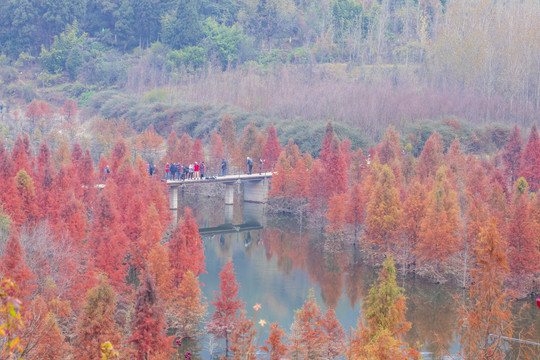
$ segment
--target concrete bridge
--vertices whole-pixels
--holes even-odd
[[[243,186],[243,198],[244,202],[262,203],[266,203],[268,197],[269,181],[272,177],[272,172],[263,173],[219,176],[215,178],[183,180],[166,180],[169,187],[170,199],[170,210],[178,210],[178,192],[179,188],[184,188],[195,185],[205,185],[214,183],[221,183],[225,184],[225,205],[232,205],[234,202],[234,185],[240,182]]]

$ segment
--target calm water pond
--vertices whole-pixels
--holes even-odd
[[[259,302],[262,306],[256,321],[262,318],[269,324],[276,321],[288,332],[293,321],[295,310],[301,308],[309,293],[313,288],[318,303],[324,311],[330,306],[335,309],[337,316],[347,333],[351,327],[356,328],[363,300],[377,276],[377,269],[364,265],[357,248],[350,246],[343,251],[332,255],[325,254],[323,234],[300,225],[295,219],[264,216],[262,205],[238,202],[233,205],[225,206],[220,198],[196,197],[186,194],[181,200],[182,206],[190,206],[194,211],[204,241],[207,273],[201,275],[200,280],[204,285],[203,292],[208,302],[214,301],[214,291],[218,290],[220,271],[229,258],[233,260],[237,282],[240,286],[239,295],[246,304],[248,317],[253,315],[252,306]],[[456,354],[459,349],[459,329],[457,325],[457,306],[455,298],[463,293],[461,289],[447,285],[438,285],[419,280],[398,278],[398,282],[405,288],[408,309],[406,317],[413,324],[405,339],[412,344],[419,344],[422,352],[446,355]],[[525,318],[519,325],[519,329],[530,328],[533,332],[524,338],[540,340],[540,309],[531,307],[524,312]],[[208,338],[202,342],[201,358],[209,359]],[[265,326],[261,335],[260,344],[268,337],[269,326]],[[213,306],[209,305],[209,315],[214,312]],[[250,231],[235,231],[245,229],[255,229]],[[224,341],[218,339],[218,344],[222,345]],[[231,223],[237,226],[222,226]]]

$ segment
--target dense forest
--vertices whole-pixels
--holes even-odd
[[[409,316],[420,316],[421,307],[408,311],[409,300],[395,277],[450,284],[464,290],[455,300],[459,321],[459,356],[465,359],[499,359],[510,353],[517,358],[536,358],[539,348],[506,343],[502,336],[537,340],[540,328],[514,331],[522,319],[516,309],[540,293],[540,138],[536,123],[540,114],[540,4],[534,0],[166,0],[6,0],[0,2],[0,359],[200,359],[203,339],[218,350],[210,355],[234,359],[420,359],[420,344],[408,343]],[[258,318],[261,304],[245,304],[240,297],[232,260],[221,270],[219,288],[211,300],[203,297],[199,276],[205,272],[205,251],[192,208],[181,209],[178,222],[173,222],[164,175],[166,163],[206,162],[206,175],[219,175],[223,158],[232,172],[244,172],[247,157],[264,160],[261,171],[273,172],[266,213],[287,216],[324,235],[317,247],[335,270],[321,286],[327,311],[308,293],[290,328]],[[362,297],[362,309],[355,329],[344,329],[333,311],[342,277],[357,262],[376,268],[379,274],[360,297],[362,283],[345,284],[350,299]],[[283,244],[279,231],[267,229],[260,242],[270,256],[289,255],[295,261],[305,256],[306,244]],[[448,355],[451,335],[414,330],[445,343],[437,355]],[[223,193],[218,184],[211,194]]]

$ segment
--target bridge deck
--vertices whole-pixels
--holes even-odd
[[[214,183],[232,183],[239,180],[242,181],[242,180],[255,181],[271,178],[273,174],[272,172],[268,172],[264,173],[254,173],[250,175],[248,174],[242,174],[232,175],[218,176],[215,178],[197,179],[175,180],[167,180],[167,186],[176,186],[193,184]]]
[[[204,228],[200,228],[199,233],[201,236],[217,234],[223,234],[249,231],[260,230],[265,228],[261,225],[257,223],[255,224],[238,224],[240,225],[224,224],[216,227]]]

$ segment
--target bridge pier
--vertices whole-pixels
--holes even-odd
[[[233,205],[234,201],[234,183],[226,183],[225,186],[225,205]]]
[[[268,198],[268,187],[269,189],[268,179],[264,179],[260,180],[248,181],[244,181],[244,201],[249,202],[266,203]]]
[[[224,224],[233,224],[234,207],[231,203],[230,205],[226,204],[224,207],[224,213],[225,211],[224,220]]]
[[[178,208],[178,187],[176,186],[170,186],[169,190],[170,196],[170,210],[177,210]]]

